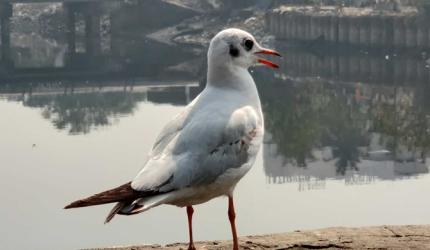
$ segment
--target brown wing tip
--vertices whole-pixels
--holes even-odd
[[[82,207],[84,204],[84,202],[80,200],[78,201],[73,202],[68,205],[64,207],[64,209],[68,209]]]
[[[75,201],[64,207],[64,209],[76,208],[83,207],[99,205],[116,202],[124,200],[128,200],[136,198],[139,193],[131,188],[131,182],[129,182],[116,188],[99,193],[86,198]]]

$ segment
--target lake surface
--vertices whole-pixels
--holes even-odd
[[[185,46],[171,46],[147,40],[138,36],[121,40],[118,55],[112,52],[89,61],[91,56],[78,53],[71,57],[63,50],[66,43],[34,34],[13,33],[11,53],[15,69],[7,68],[0,77],[0,141],[1,213],[0,241],[4,249],[71,249],[120,245],[181,242],[188,241],[185,209],[163,206],[136,216],[119,216],[107,225],[102,224],[111,205],[71,210],[61,209],[69,202],[119,185],[131,180],[140,169],[155,139],[162,127],[204,88],[205,55]],[[266,123],[266,134],[263,146],[252,169],[237,186],[235,194],[239,235],[264,234],[336,226],[357,226],[391,224],[430,224],[428,191],[430,191],[429,159],[430,135],[430,69],[420,52],[372,51],[354,47],[347,50],[320,47],[293,47],[284,42],[274,42],[273,46],[286,56],[279,61],[281,68],[276,71],[264,68],[256,68],[251,70],[260,92]],[[230,239],[226,198],[219,198],[195,207],[194,230],[196,240]]]

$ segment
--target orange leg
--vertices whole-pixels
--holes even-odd
[[[233,198],[232,196],[228,196],[228,213],[229,219],[231,226],[232,233],[233,237],[233,250],[238,250],[239,248],[238,239],[236,229],[235,220],[236,214],[235,214]]]
[[[192,216],[194,212],[194,210],[192,206],[188,206],[186,207],[188,219],[189,235],[189,243],[188,250],[196,250],[196,249],[193,242],[192,222]]]

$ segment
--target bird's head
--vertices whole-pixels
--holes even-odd
[[[226,65],[242,67],[246,69],[252,66],[259,64],[274,68],[278,68],[278,65],[268,60],[260,57],[263,54],[267,54],[279,56],[281,55],[273,50],[264,48],[260,46],[253,36],[247,32],[236,28],[229,28],[220,32],[211,40],[208,53],[208,61],[209,67],[214,66]]]

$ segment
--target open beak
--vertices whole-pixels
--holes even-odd
[[[272,68],[278,68],[280,67],[276,64],[266,59],[261,58],[257,58],[257,62],[265,65]],[[257,54],[264,54],[273,55],[281,57],[281,55],[277,52],[273,50],[267,49],[262,49],[254,53]]]

